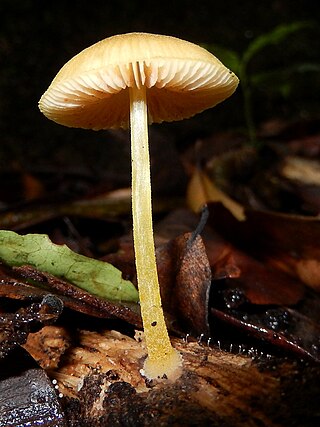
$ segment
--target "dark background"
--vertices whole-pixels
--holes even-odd
[[[2,171],[13,167],[31,171],[49,168],[91,168],[92,173],[104,173],[108,168],[115,169],[114,156],[124,158],[125,167],[129,168],[126,136],[122,133],[96,132],[65,128],[49,121],[37,109],[38,100],[62,65],[74,55],[86,47],[113,34],[135,31],[143,31],[172,35],[198,43],[208,43],[222,45],[241,54],[254,38],[271,30],[278,25],[302,20],[317,23],[320,17],[318,1],[298,0],[239,1],[235,0],[211,1],[166,1],[94,0],[88,1],[0,0],[1,27],[0,32],[0,133],[1,137],[0,166]],[[294,90],[286,97],[272,92],[272,87],[257,90],[254,96],[254,111],[257,124],[270,118],[293,119],[303,119],[317,117],[319,113],[318,101],[320,88],[319,73],[311,72],[292,76],[295,81]],[[173,143],[181,147],[184,142],[203,134],[231,130],[245,130],[242,93],[240,88],[235,95],[219,106],[190,120],[153,127],[153,132],[160,132]],[[278,69],[292,63],[320,64],[319,31],[316,27],[296,33],[279,46],[273,46],[266,49],[250,63],[250,72]]]

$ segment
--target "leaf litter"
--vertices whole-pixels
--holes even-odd
[[[319,221],[313,214],[317,203],[302,206],[302,211],[298,213],[271,211],[270,206],[280,207],[289,200],[289,210],[296,209],[302,199],[297,191],[298,171],[292,179],[292,163],[282,163],[283,150],[291,150],[294,160],[302,148],[296,141],[281,147],[266,144],[260,152],[241,147],[238,139],[231,151],[222,149],[207,160],[208,168],[186,167],[193,177],[188,201],[197,212],[203,203],[209,203],[210,218],[202,234],[197,235],[190,247],[190,238],[197,227],[198,217],[187,210],[173,210],[170,203],[161,204],[161,199],[155,196],[155,204],[161,207],[155,211],[158,216],[171,211],[156,227],[157,257],[162,296],[170,332],[183,336],[188,334],[210,338],[212,343],[221,343],[223,338],[218,325],[232,329],[225,341],[236,342],[237,330],[244,341],[252,339],[263,347],[266,341],[274,348],[286,354],[293,354],[315,360],[319,360],[318,331],[319,319],[314,308],[318,300],[319,278],[319,249],[316,237]],[[137,303],[126,303],[122,295],[112,301],[78,288],[63,276],[37,270],[37,265],[28,264],[17,267],[1,266],[1,296],[29,301],[42,299],[49,292],[60,297],[66,307],[93,317],[122,319],[136,327],[142,327]],[[79,225],[78,218],[92,218],[92,225],[96,221],[122,222],[126,229],[126,216],[130,207],[130,199],[102,197],[61,204],[55,211],[54,205],[37,203],[37,193],[30,189],[26,194],[34,194],[35,203],[16,221],[13,209],[2,213],[0,218],[5,227],[26,231],[49,226],[59,227],[59,217],[67,217]],[[100,255],[94,251],[92,255],[119,268],[126,280],[136,281],[131,233],[114,236]],[[265,192],[266,180],[276,176],[276,186]],[[265,174],[262,180],[260,172],[268,162],[272,165],[270,175]],[[317,153],[312,140],[307,155],[311,158]],[[312,160],[310,172],[315,187],[316,170]],[[201,198],[195,186],[203,185],[204,180],[206,184]],[[311,184],[302,180],[298,182],[300,190]],[[291,165],[290,177],[282,164]],[[34,185],[34,180],[24,180],[26,186]],[[172,198],[173,205],[178,206],[181,200]],[[299,325],[309,332],[304,335]],[[37,182],[38,194],[43,194]],[[309,312],[305,307],[313,307]]]
[[[108,263],[86,257],[72,251],[65,245],[56,245],[49,240],[48,236],[37,234],[29,234],[22,236],[14,232],[4,230],[0,232],[0,257],[3,261],[12,266],[28,265],[48,273],[67,280],[79,287],[93,294],[109,300],[138,302],[138,292],[131,282],[123,279],[121,272]]]

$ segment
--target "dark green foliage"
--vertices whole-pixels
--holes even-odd
[[[256,127],[254,117],[254,100],[256,93],[262,90],[266,93],[266,102],[268,102],[271,94],[275,98],[279,96],[289,103],[292,96],[297,87],[301,77],[305,78],[307,74],[312,74],[319,73],[320,69],[320,62],[308,62],[307,52],[303,63],[300,59],[289,58],[285,61],[286,51],[290,49],[290,44],[296,43],[297,39],[295,39],[296,33],[305,32],[310,36],[315,27],[311,22],[294,22],[289,24],[282,24],[276,27],[272,30],[257,37],[252,40],[242,54],[238,54],[235,50],[209,44],[204,46],[215,53],[223,62],[239,76],[243,97],[243,111],[249,139],[252,144],[256,144]],[[256,58],[259,58],[258,66],[252,67],[252,64]],[[306,49],[306,45],[302,44],[300,55],[303,59],[303,50]],[[314,80],[320,90],[320,78]],[[265,56],[265,62],[260,60],[263,53]],[[279,49],[284,51],[279,59]]]

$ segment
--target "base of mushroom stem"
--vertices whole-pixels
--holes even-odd
[[[176,349],[172,348],[169,354],[165,358],[161,358],[161,360],[153,360],[147,357],[144,363],[143,369],[139,372],[149,380],[164,381],[174,381],[178,379],[182,374],[183,366],[183,360],[181,355]]]

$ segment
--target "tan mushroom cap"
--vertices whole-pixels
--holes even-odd
[[[49,119],[66,126],[92,129],[127,128],[129,123],[129,87],[146,85],[147,97],[149,122],[174,121],[190,117],[221,102],[234,92],[238,84],[238,78],[213,55],[199,46],[173,37],[143,33],[129,33],[111,37],[101,41],[82,51],[64,65],[40,100],[39,105],[40,109]]]

